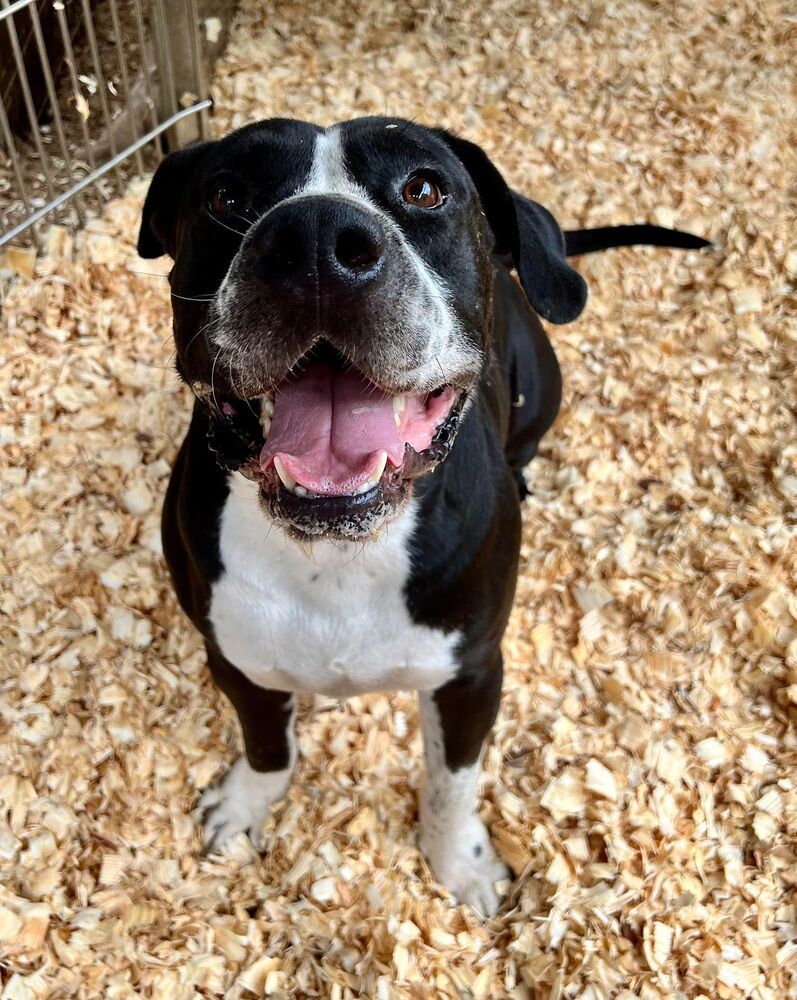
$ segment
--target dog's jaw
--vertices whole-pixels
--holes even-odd
[[[296,372],[286,384],[249,401],[213,395],[207,399],[211,412],[209,443],[223,469],[237,471],[260,484],[260,502],[266,516],[298,540],[311,541],[324,537],[345,540],[366,540],[373,537],[404,508],[412,494],[414,480],[432,471],[446,457],[453,444],[468,394],[447,385],[425,393],[387,393],[355,371],[353,364],[333,351],[316,349],[296,364]]]

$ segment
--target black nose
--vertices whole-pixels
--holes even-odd
[[[258,270],[262,280],[300,294],[312,294],[317,287],[322,293],[352,292],[374,281],[383,269],[386,246],[385,234],[375,215],[367,209],[347,200],[326,196],[307,196],[277,207],[264,217],[253,236],[253,250],[258,260]]]

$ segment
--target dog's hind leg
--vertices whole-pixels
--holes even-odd
[[[296,759],[296,751],[293,727],[295,712],[292,695],[260,687],[252,683],[219,652],[209,641],[207,647],[209,665],[215,682],[233,703],[241,725],[245,751],[221,782],[205,791],[198,804],[203,816],[203,838],[206,851],[219,847],[237,833],[245,832],[258,847],[262,830],[272,805],[285,794]]]
[[[435,691],[420,693],[420,716],[424,739],[427,779],[420,801],[420,845],[437,880],[447,887],[459,901],[473,907],[485,916],[491,916],[498,908],[500,900],[494,883],[507,877],[507,870],[497,858],[487,830],[477,811],[477,788],[483,743],[488,735],[498,710],[502,676],[501,650],[495,650],[482,669],[465,677],[458,677]]]

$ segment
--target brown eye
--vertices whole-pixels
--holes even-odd
[[[436,183],[428,178],[419,175],[411,178],[406,184],[402,192],[402,199],[408,204],[425,209],[432,209],[441,205],[444,200],[444,196]]]
[[[241,211],[244,205],[244,199],[241,191],[234,184],[226,183],[217,186],[213,192],[209,201],[209,206],[212,212],[217,215],[225,215],[234,212]]]

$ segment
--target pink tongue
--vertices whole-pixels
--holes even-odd
[[[340,495],[351,493],[368,480],[384,450],[393,465],[401,465],[405,446],[395,422],[392,397],[385,395],[355,371],[338,371],[322,364],[312,364],[296,380],[285,385],[277,392],[272,423],[259,461],[265,469],[277,455],[288,473],[301,485],[317,493]]]

